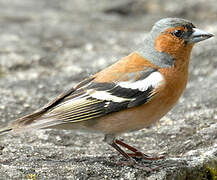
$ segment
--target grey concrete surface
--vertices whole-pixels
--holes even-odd
[[[121,0],[117,1],[101,0],[21,0],[0,0],[0,126],[37,109],[62,92],[68,89],[84,78],[111,64],[136,49],[139,43],[141,44],[146,34],[150,29],[154,22],[163,17],[182,17],[190,20],[200,28],[217,35],[217,5],[216,0],[185,0],[181,1],[175,0],[164,1],[158,0],[154,1],[148,0]],[[217,48],[217,41],[215,37],[195,46],[192,54],[189,83],[187,89],[174,109],[156,125],[137,132],[124,134],[120,137],[144,152],[152,154],[166,154],[166,159],[153,162],[138,160],[140,164],[151,167],[160,166],[159,170],[150,173],[138,168],[119,166],[115,163],[123,159],[112,149],[102,141],[103,136],[98,134],[86,134],[79,132],[52,130],[42,130],[16,136],[10,134],[0,138],[0,179],[119,179],[145,179],[152,180],[175,179],[179,180],[194,179],[217,179]]]

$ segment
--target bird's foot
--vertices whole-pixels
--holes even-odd
[[[160,156],[155,155],[153,156],[145,154],[139,151],[137,151],[133,153],[127,153],[130,157],[135,158],[139,158],[147,160],[158,160],[163,159],[166,157],[162,155]]]
[[[158,160],[163,159],[166,157],[162,155],[160,156],[152,156],[145,154],[141,152],[135,148],[119,140],[114,141],[121,146],[125,148],[126,148],[132,152],[133,153],[127,153],[127,155],[133,158],[141,158],[147,160]]]

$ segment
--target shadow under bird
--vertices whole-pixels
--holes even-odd
[[[5,129],[0,130],[0,134],[11,132],[15,133],[45,128],[70,129],[75,129],[93,132],[99,132],[105,134],[104,140],[126,158],[126,165],[136,165],[135,157],[139,157],[151,160],[162,158],[160,157],[152,157],[144,154],[133,147],[115,138],[122,133],[138,130],[142,129],[157,121],[167,113],[175,104],[183,92],[186,86],[188,78],[188,73],[191,50],[195,43],[205,40],[213,36],[212,34],[206,32],[196,28],[190,21],[178,18],[165,18],[156,22],[145,39],[142,47],[136,51],[118,61],[114,64],[82,81],[73,88],[65,92],[39,110],[18,119],[9,124]],[[131,153],[127,153],[122,149],[123,147],[131,151]]]

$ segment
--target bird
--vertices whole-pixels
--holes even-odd
[[[64,92],[50,102],[34,112],[11,122],[6,128],[0,130],[0,134],[4,134],[10,132],[18,133],[28,131],[51,128],[60,129],[79,130],[96,133],[97,132],[104,134],[104,141],[119,152],[131,166],[136,163],[135,157],[140,157],[151,160],[161,158],[159,157],[152,157],[141,152],[135,148],[116,138],[122,134],[143,129],[158,121],[171,110],[178,100],[187,86],[190,57],[193,46],[199,42],[210,38],[214,35],[197,28],[189,21],[185,19],[168,17],[159,20],[153,25],[151,30],[146,36],[140,48],[108,67],[93,75],[91,75],[79,83],[74,87]],[[128,149],[131,153],[124,152],[123,148]]]

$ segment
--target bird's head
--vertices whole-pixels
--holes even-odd
[[[177,60],[184,64],[185,60],[188,63],[190,56],[191,50],[194,44],[201,41],[205,40],[213,36],[213,35],[202,30],[198,29],[189,21],[184,19],[176,18],[165,18],[156,22],[152,28],[151,32],[150,32],[145,40],[145,48],[142,53],[144,57],[152,61],[153,63],[162,67],[171,67],[175,65]]]

